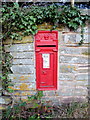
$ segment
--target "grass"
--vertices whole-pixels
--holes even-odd
[[[35,107],[31,108],[30,106],[29,108],[29,103],[24,103],[16,105],[12,108],[9,107],[8,110],[3,112],[3,116],[2,120],[41,120],[43,118],[47,118],[45,119],[52,118],[86,118],[88,119],[90,117],[88,113],[89,105],[89,103],[81,103],[73,102],[75,103],[64,104],[56,106],[55,105],[53,106],[46,105],[42,103],[40,103]]]

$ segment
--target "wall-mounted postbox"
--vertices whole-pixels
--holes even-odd
[[[38,90],[56,90],[57,88],[57,75],[58,71],[57,73],[58,56],[58,32],[56,31],[38,31],[38,32],[35,36],[35,48],[36,64],[36,86]]]

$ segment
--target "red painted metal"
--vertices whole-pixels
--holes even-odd
[[[39,90],[56,90],[57,88],[57,74],[58,58],[58,31],[38,31],[38,32],[35,36],[35,48],[36,64],[36,88]]]

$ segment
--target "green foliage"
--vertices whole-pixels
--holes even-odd
[[[69,29],[70,28],[72,30],[76,30],[77,28],[83,24],[85,24],[85,21],[88,20],[88,15],[84,16],[83,14],[82,16],[80,10],[75,7],[71,7],[65,6],[61,8],[63,9],[62,10],[60,16],[59,22],[67,25]]]
[[[42,23],[44,22],[48,22],[52,24],[53,25],[52,29],[55,29],[58,25],[59,24],[64,24],[62,25],[66,26],[72,30],[75,30],[80,26],[85,24],[86,20],[89,20],[90,18],[88,15],[81,15],[81,14],[80,10],[75,7],[67,6],[59,7],[54,4],[47,6],[43,6],[45,7],[33,5],[29,8],[21,8],[18,3],[14,3],[11,7],[7,5],[3,5],[2,9],[1,7],[0,9],[2,13],[2,17],[1,17],[0,21],[2,25],[3,33],[2,38],[5,39],[8,37],[13,38],[11,39],[21,40],[22,38],[22,36],[26,36],[31,34],[34,35],[37,31],[37,25]]]
[[[41,105],[41,106],[31,108],[28,103],[21,101],[19,103],[13,106],[13,108],[10,106],[8,107],[6,111],[3,111],[2,120],[42,120],[42,118],[47,119],[52,118],[50,119],[57,118],[61,119],[66,118],[76,118],[74,119],[81,118],[87,118],[88,120],[89,116],[88,112],[89,104],[90,103],[82,103],[82,102],[80,103],[74,102],[66,104],[65,102],[64,104],[57,106],[50,106],[42,104]],[[27,107],[28,105],[28,109]]]
[[[43,91],[37,91],[36,95],[29,97],[28,98],[29,101],[36,100],[40,100],[43,95]]]
[[[12,56],[8,53],[5,52],[4,47],[2,49],[2,54],[1,58],[2,62],[1,61],[2,65],[2,73],[1,77],[2,81],[2,86],[4,90],[7,90],[11,92],[14,90],[8,89],[6,88],[9,86],[13,86],[13,84],[11,84],[11,80],[8,78],[8,74],[12,73],[11,72],[10,68],[12,64],[11,65],[12,61]]]
[[[12,119],[18,119],[19,117],[19,120],[23,120],[22,119],[20,116],[21,112],[25,110],[26,105],[28,105],[28,103],[21,101],[19,101],[18,104],[14,105],[12,109],[12,106],[8,106],[8,107],[4,113],[3,114],[3,120],[6,119],[6,120],[10,119],[14,120]],[[42,95],[43,97],[43,91],[37,91],[37,94],[33,96],[29,97],[28,98],[29,103],[31,101],[33,105],[32,106],[30,109],[30,111],[35,111],[33,110],[37,108],[38,110],[40,105],[41,108],[42,103],[38,102],[40,103],[38,103],[33,100],[39,100],[40,102]],[[28,117],[28,120],[32,120],[30,119],[35,120],[40,120],[39,114],[37,113],[34,114]]]
[[[84,37],[83,32],[84,34],[84,28],[85,24],[82,24],[81,27],[81,39],[79,43],[79,45],[82,45],[84,41]]]

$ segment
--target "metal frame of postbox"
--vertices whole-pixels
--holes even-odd
[[[58,69],[58,31],[38,31],[38,32],[35,36],[35,56],[36,60],[35,58],[36,62],[35,62],[36,64],[36,89],[39,90],[55,90],[57,89],[57,85]]]

